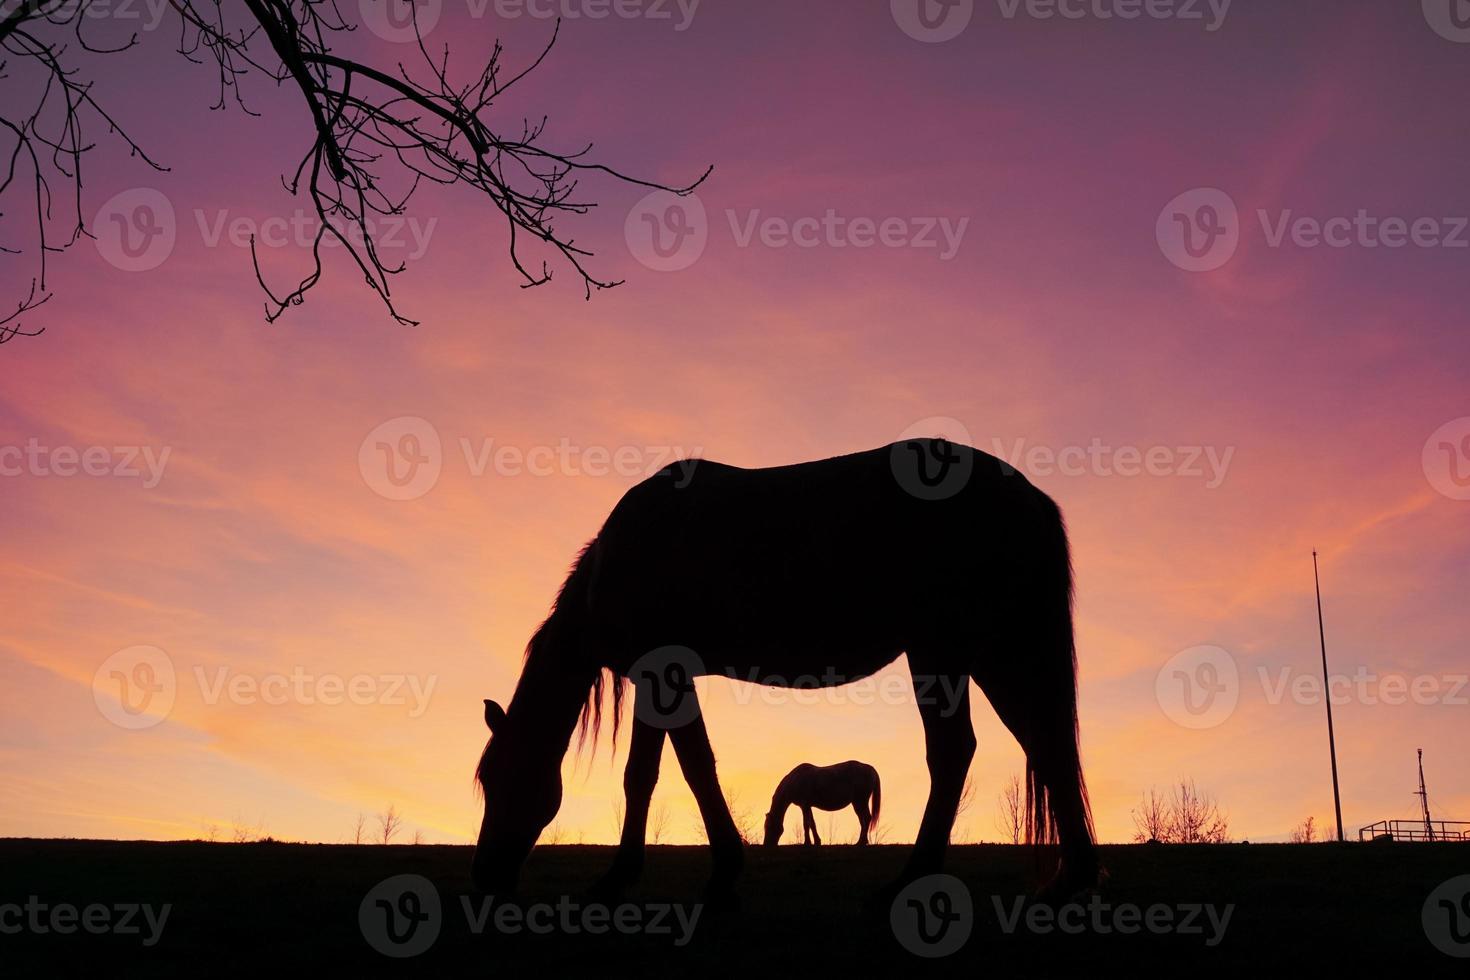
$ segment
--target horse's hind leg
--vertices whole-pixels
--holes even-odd
[[[638,880],[643,868],[647,821],[651,799],[658,779],[660,763],[666,732],[635,717],[623,782],[626,804],[620,843],[613,865],[594,887],[594,894],[607,897],[615,897]]]
[[[931,781],[930,792],[914,847],[901,880],[908,881],[940,870],[967,774],[976,746],[969,709],[969,674],[941,671],[930,658],[910,654],[909,663],[926,742],[926,757]]]
[[[869,844],[868,828],[871,816],[866,798],[859,798],[852,804],[860,823],[860,834],[856,844],[861,846]]]
[[[1060,846],[1060,865],[1053,880],[1044,889],[1044,894],[1065,897],[1098,884],[1099,867],[1077,749],[1071,677],[1056,679],[1054,690],[1039,689],[1034,678],[1020,675],[1013,669],[976,671],[975,678],[1000,718],[1027,754],[1028,793],[1034,810],[1026,815],[1029,839],[1036,843],[1047,843],[1047,816]]]
[[[669,733],[682,771],[701,812],[711,849],[713,869],[707,892],[712,896],[721,897],[732,894],[734,882],[743,864],[743,842],[731,816],[718,780],[715,759],[702,716],[698,713],[691,722],[671,729]]]

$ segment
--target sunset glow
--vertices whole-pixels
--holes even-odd
[[[1470,820],[1463,747],[1470,724],[1465,597],[1470,586],[1470,245],[1465,92],[1470,48],[1438,34],[1416,4],[1238,3],[1204,21],[1006,16],[1007,4],[978,3],[962,35],[937,44],[909,37],[885,3],[666,4],[670,17],[566,18],[551,56],[497,110],[511,127],[549,115],[548,136],[636,176],[678,185],[715,166],[697,193],[703,251],[650,257],[640,238],[647,191],[588,176],[583,196],[600,204],[573,224],[595,275],[627,283],[585,299],[575,272],[547,253],[552,282],[521,290],[500,215],[457,189],[422,188],[385,253],[408,264],[392,299],[419,327],[397,326],[341,253],[303,304],[267,325],[247,241],[258,235],[265,278],[280,287],[304,274],[300,206],[280,187],[311,139],[292,92],[256,78],[250,108],[212,112],[214,75],[177,57],[166,29],[101,67],[115,106],[165,174],[108,147],[86,183],[90,241],[53,260],[54,299],[31,319],[47,333],[0,349],[0,769],[0,836],[346,841],[391,804],[426,842],[473,843],[482,811],[470,777],[485,741],[482,698],[509,699],[527,645],[578,552],[629,486],[688,455],[758,468],[870,449],[913,434],[960,434],[1023,471],[1065,511],[1076,564],[1082,746],[1099,838],[1129,842],[1141,794],[1190,777],[1228,812],[1233,838],[1278,841],[1307,817],[1333,821],[1311,555],[1319,551],[1345,828],[1417,814],[1415,750],[1422,747],[1436,818]],[[886,840],[912,840],[928,788],[922,733],[902,660],[855,687],[796,693],[707,678],[699,686],[725,789],[756,827],[779,778],[797,764],[864,760],[882,772]],[[540,7],[445,3],[429,38],[471,63],[502,38],[508,64],[524,68],[551,36]],[[596,753],[568,754],[560,841],[614,842],[622,757],[605,736]],[[977,695],[973,802],[957,823],[956,839],[999,841],[996,798],[1023,763],[1019,747]],[[166,200],[173,243],[151,269],[125,269],[108,201]],[[1225,199],[1235,209],[1230,256],[1170,239],[1173,217]],[[696,808],[668,751],[658,792],[669,844],[702,840]],[[1234,706],[1204,717],[1175,699],[1175,672],[1233,686]],[[162,719],[131,714],[109,698],[119,683],[161,685]],[[412,51],[365,31],[352,42],[389,65]],[[32,270],[4,255],[0,287],[21,294]],[[834,838],[855,839],[856,820],[837,813]]]

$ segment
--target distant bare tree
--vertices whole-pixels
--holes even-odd
[[[826,815],[826,834],[823,840],[824,844],[852,843],[855,837],[850,838],[847,833],[838,831],[839,826],[846,826],[845,820],[839,824],[838,818],[840,814],[836,811],[828,811]]]
[[[1013,774],[998,798],[997,826],[1002,835],[1002,839],[1014,845],[1022,844],[1025,834],[1024,794],[1020,777]]]
[[[414,845],[422,845],[424,842],[424,836],[422,830],[418,829],[415,829],[411,843]]]
[[[1229,840],[1227,817],[1218,807],[1213,798],[1196,790],[1193,780],[1180,780],[1174,788],[1171,803],[1171,824],[1175,841],[1181,843],[1223,843]]]
[[[540,839],[540,843],[552,846],[559,845],[565,842],[566,833],[559,821],[555,821],[543,831]]]
[[[360,844],[364,843],[366,823],[365,815],[360,811],[357,817],[354,832],[353,844]]]
[[[1291,831],[1289,837],[1289,843],[1312,843],[1317,842],[1317,831],[1314,816],[1308,816],[1303,823]]]
[[[742,841],[748,844],[756,841],[757,819],[749,807],[742,804],[739,791],[726,791],[725,797],[728,808],[736,829]]]
[[[972,777],[967,775],[962,785],[961,793],[956,805],[955,819],[952,826],[950,838],[953,843],[965,843],[969,841],[970,831],[963,819],[965,815],[973,806],[975,789]]]
[[[612,801],[612,813],[614,832],[614,837],[617,838],[621,837],[624,821],[624,802],[622,796],[615,796]]]
[[[1132,812],[1136,830],[1135,840],[1142,842],[1153,840],[1163,843],[1223,843],[1229,841],[1228,818],[1210,795],[1198,791],[1192,779],[1182,779],[1173,786],[1169,798],[1161,797],[1152,787],[1144,796],[1139,807]]]
[[[726,791],[725,796],[726,804],[736,830],[742,841],[748,844],[757,842],[756,832],[757,822],[750,808],[740,803],[740,795],[738,791]],[[703,844],[708,844],[708,835],[702,816],[696,807],[693,813],[692,827],[697,841]]]
[[[378,816],[379,830],[379,838],[378,842],[384,845],[390,844],[395,836],[402,831],[402,818],[397,814],[395,805],[390,805],[386,811]]]
[[[1169,839],[1170,831],[1169,807],[1166,799],[1151,787],[1143,797],[1139,806],[1131,812],[1135,826],[1135,841],[1142,843],[1153,841],[1164,842]]]
[[[651,811],[648,825],[652,844],[661,844],[667,835],[670,828],[672,815],[667,803],[660,801]]]
[[[254,824],[248,823],[237,813],[231,822],[231,840],[235,843],[247,843],[259,841],[265,836],[264,818]]]
[[[523,68],[506,72],[497,42],[483,64],[461,77],[450,69],[449,48],[430,52],[419,30],[417,0],[401,0],[413,19],[416,58],[380,68],[342,55],[353,29],[337,0],[243,0],[239,3],[169,0],[178,20],[175,48],[187,61],[214,69],[217,85],[213,110],[234,107],[253,117],[245,92],[248,75],[294,89],[313,136],[294,171],[281,181],[289,195],[304,195],[318,220],[305,273],[284,291],[268,286],[251,238],[253,269],[266,299],[265,317],[271,322],[301,302],[321,278],[323,244],[340,246],[395,321],[412,324],[393,304],[389,278],[404,268],[382,260],[375,224],[381,217],[402,215],[415,191],[424,184],[463,187],[501,212],[508,232],[509,260],[527,287],[549,282],[553,272],[544,260],[522,261],[528,240],[578,275],[586,293],[620,284],[594,276],[583,263],[591,253],[559,226],[558,218],[587,212],[594,204],[579,193],[579,178],[593,173],[637,186],[688,194],[704,177],[680,188],[635,178],[586,157],[591,145],[556,149],[545,136],[547,119],[536,113],[521,113],[520,129],[492,125],[490,116],[512,88],[542,63],[557,38],[559,19],[545,48]],[[140,39],[123,28],[107,39],[109,0],[11,0],[0,6],[0,66],[5,67],[6,99],[0,109],[0,152],[9,159],[0,194],[0,251],[34,256],[30,286],[9,315],[0,314],[0,342],[42,332],[22,325],[20,318],[49,300],[48,260],[90,234],[83,202],[83,163],[101,135],[157,173],[167,170],[135,141],[106,104],[109,96],[81,73],[102,57],[132,48]]]

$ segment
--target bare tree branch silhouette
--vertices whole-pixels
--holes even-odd
[[[410,4],[417,64],[412,70],[400,61],[390,71],[334,53],[333,41],[357,26],[346,22],[335,0],[241,0],[243,14],[216,0],[169,0],[179,19],[178,53],[192,63],[217,67],[218,89],[213,110],[234,106],[252,117],[241,84],[252,71],[299,91],[315,135],[284,187],[293,196],[306,196],[317,220],[307,270],[290,284],[274,287],[265,280],[253,235],[250,241],[254,274],[266,297],[265,318],[272,323],[303,300],[323,275],[321,249],[330,240],[342,247],[395,322],[411,326],[418,322],[399,311],[389,281],[404,265],[384,263],[372,225],[380,217],[401,215],[422,184],[461,185],[494,205],[507,223],[509,259],[526,288],[551,281],[552,267],[523,258],[527,239],[541,243],[581,279],[585,296],[622,283],[593,274],[586,262],[594,253],[557,228],[557,219],[587,212],[596,204],[578,194],[579,177],[595,173],[632,185],[687,195],[709,175],[711,168],[685,187],[641,179],[590,158],[591,144],[564,151],[551,146],[546,136],[547,117],[523,118],[518,133],[497,132],[487,117],[492,106],[547,58],[560,32],[560,18],[541,53],[519,72],[506,72],[498,40],[485,63],[460,83],[451,78],[449,47],[430,53],[418,24],[416,0],[381,0]],[[83,156],[97,147],[89,134],[99,127],[155,172],[168,170],[148,155],[93,93],[93,83],[80,76],[72,46],[88,54],[116,54],[138,44],[138,34],[111,48],[92,44],[84,31],[93,0],[21,0],[0,18],[0,79],[13,61],[25,71],[36,91],[27,109],[0,109],[0,126],[14,138],[0,192],[0,233],[6,233],[7,195],[35,194],[31,223],[37,267],[27,292],[0,322],[0,343],[44,331],[23,326],[21,319],[50,300],[48,257],[90,236],[83,209]],[[0,250],[16,255],[28,250],[0,239]],[[53,211],[64,192],[64,218]]]

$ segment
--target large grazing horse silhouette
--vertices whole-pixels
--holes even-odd
[[[711,897],[730,891],[743,861],[742,843],[723,796],[692,676],[723,675],[774,686],[833,686],[866,678],[906,653],[925,739],[930,791],[914,847],[897,885],[940,869],[974,747],[967,682],[973,678],[1026,754],[1027,839],[1060,843],[1060,866],[1046,892],[1067,894],[1096,883],[1098,867],[1078,748],[1070,557],[1061,513],[1048,497],[996,457],[943,440],[923,439],[820,461],[763,469],[745,469],[700,459],[673,464],[628,491],[578,558],[548,617],[528,643],[525,662],[508,710],[487,699],[484,718],[492,733],[476,771],[486,804],[472,871],[477,886],[494,894],[512,891],[525,859],[561,804],[561,764],[576,729],[596,740],[603,708],[604,672],[611,673],[614,733],[618,726],[624,677],[635,680],[635,708],[624,778],[626,809],[619,851],[600,888],[616,893],[641,872],[648,811],[666,734],[700,809],[712,851]]]
[[[777,845],[784,829],[785,814],[791,805],[799,806],[803,819],[803,844],[822,845],[812,810],[836,811],[851,806],[859,819],[860,833],[857,845],[868,845],[870,831],[877,827],[881,806],[881,784],[877,769],[865,763],[852,760],[825,767],[802,763],[792,769],[776,787],[764,825],[764,844],[769,847]]]

